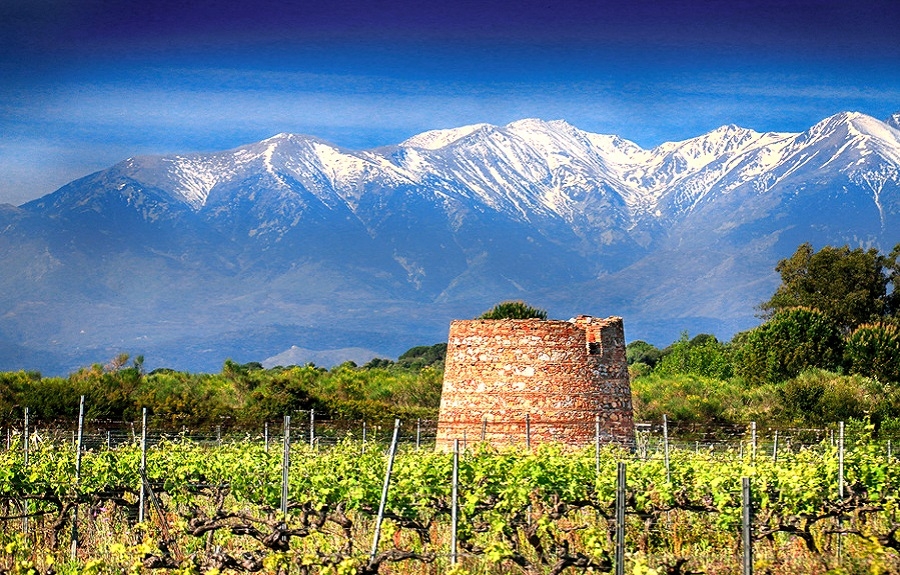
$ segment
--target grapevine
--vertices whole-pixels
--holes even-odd
[[[80,481],[74,484],[75,451],[71,444],[44,443],[33,446],[27,465],[17,442],[0,454],[0,497],[3,529],[0,535],[0,569],[11,572],[25,564],[36,573],[58,572],[67,559],[73,509],[78,508],[80,543],[76,563],[99,572],[122,573],[137,570],[167,572],[355,573],[361,575],[392,572],[399,563],[408,571],[431,564],[449,571],[452,455],[428,450],[402,449],[395,462],[384,518],[382,542],[373,557],[369,552],[387,464],[384,449],[347,439],[328,449],[292,446],[286,515],[280,511],[282,454],[251,438],[209,446],[177,438],[158,442],[147,450],[146,476],[140,474],[140,446],[136,443],[84,451]],[[846,453],[844,498],[836,487],[837,449],[825,443],[772,457],[738,453],[673,450],[668,474],[663,459],[650,452],[643,457],[616,447],[577,450],[544,444],[530,450],[475,445],[460,456],[458,550],[461,570],[557,574],[565,571],[612,572],[617,463],[627,463],[627,546],[634,571],[730,573],[737,564],[741,510],[741,477],[752,479],[753,533],[760,563],[774,571],[785,562],[809,561],[798,569],[833,570],[843,562],[862,572],[900,570],[900,524],[897,519],[900,467],[874,444],[862,442]],[[144,523],[138,523],[138,499],[142,484],[149,495]],[[844,559],[835,556],[837,538],[844,544]]]

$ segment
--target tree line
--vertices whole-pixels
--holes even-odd
[[[0,373],[0,425],[20,421],[26,406],[33,421],[50,422],[77,418],[80,395],[85,395],[86,417],[91,420],[132,421],[139,419],[143,408],[147,408],[157,426],[196,428],[223,424],[234,427],[257,427],[260,421],[275,420],[297,411],[313,409],[324,418],[387,422],[398,416],[404,419],[435,418],[439,407],[446,343],[413,347],[395,361],[377,358],[362,366],[349,362],[327,369],[311,364],[264,368],[258,361],[242,364],[227,359],[220,373],[210,374],[185,372],[162,368],[145,374],[142,357],[131,358],[123,353],[105,365],[97,364],[80,369],[66,377],[42,377],[40,373],[25,371]]]
[[[683,337],[663,350],[639,340],[627,344],[627,355],[632,375],[636,408],[647,419],[666,413],[677,421],[743,423],[751,420],[816,425],[842,420],[867,420],[878,429],[885,425],[900,428],[900,315],[900,244],[886,255],[874,249],[825,246],[816,252],[810,244],[802,244],[791,257],[781,260],[775,268],[782,280],[772,297],[758,306],[764,323],[755,328],[735,335],[731,342],[721,342],[711,334]]]

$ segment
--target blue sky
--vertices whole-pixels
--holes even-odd
[[[353,149],[396,143],[421,131],[480,122],[503,124],[525,117],[566,120],[587,131],[618,134],[646,147],[695,136],[729,122],[762,131],[800,131],[838,111],[855,110],[883,119],[900,108],[900,3],[895,0],[706,0],[570,0],[466,1],[218,0],[3,0],[0,4],[0,196],[0,202],[19,204],[50,192],[65,183],[133,155],[227,149],[284,132],[309,133]]]

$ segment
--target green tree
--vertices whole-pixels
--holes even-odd
[[[779,311],[797,307],[806,307],[822,312],[838,325],[845,335],[861,324],[881,318],[892,312],[892,296],[888,295],[887,285],[894,280],[900,245],[888,256],[883,256],[874,248],[866,250],[859,248],[851,250],[848,246],[838,247],[826,246],[816,253],[810,243],[803,243],[791,257],[780,261],[775,269],[781,276],[782,283],[770,299],[759,306],[769,317]]]
[[[643,364],[651,368],[657,364],[661,356],[661,351],[655,346],[642,340],[637,340],[626,344],[626,359],[629,366],[637,364]]]
[[[737,374],[752,383],[778,383],[797,376],[806,369],[816,367],[831,370],[839,369],[842,364],[843,344],[839,328],[825,313],[808,308],[782,309],[761,326],[737,336],[733,342],[735,346],[735,365]]]
[[[897,244],[890,253],[885,261],[885,265],[888,277],[888,281],[890,286],[889,293],[887,297],[887,315],[895,318],[900,317],[900,244]]]
[[[447,350],[447,343],[438,343],[431,346],[417,346],[410,349],[399,356],[397,364],[402,367],[415,370],[430,366],[442,367],[444,363]]]
[[[476,319],[529,319],[533,318],[542,319],[547,319],[547,312],[542,309],[532,307],[522,301],[505,301],[496,305],[489,310],[485,312]]]

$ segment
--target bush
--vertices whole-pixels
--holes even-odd
[[[815,367],[830,370],[841,369],[843,357],[843,342],[838,327],[821,312],[805,308],[795,308],[777,312],[771,319],[760,326],[735,338],[735,366],[737,374],[753,384],[782,382],[797,376],[806,369]]]
[[[778,394],[782,402],[786,416],[795,422],[816,425],[864,418],[871,410],[874,404],[868,392],[874,383],[860,376],[845,376],[818,369],[807,371],[783,384],[779,389]]]
[[[349,421],[355,421],[388,425],[396,418],[407,421],[419,419],[431,420],[437,417],[437,409],[413,406],[399,406],[384,402],[369,400],[342,400],[328,397],[322,399],[319,409],[326,413],[333,419]]]
[[[632,381],[637,378],[644,377],[652,373],[652,367],[645,363],[637,362],[632,364],[628,365],[628,369],[629,377]]]
[[[715,337],[703,334],[689,341],[686,332],[681,339],[662,352],[664,354],[658,364],[655,371],[663,375],[689,374],[722,380],[730,378],[733,374],[733,369],[728,346],[719,342]]]
[[[857,328],[847,339],[844,352],[844,358],[850,372],[874,378],[883,383],[892,382],[900,382],[900,328],[896,324],[878,323],[876,324],[865,324]]]
[[[631,383],[635,421],[660,421],[665,413],[671,422],[707,425],[716,425],[768,419],[772,411],[770,393],[758,394],[756,389],[746,389],[735,379],[725,381],[693,374],[678,374],[667,376],[656,373],[635,380]]]
[[[397,365],[404,368],[418,370],[430,366],[443,367],[447,350],[447,343],[439,343],[431,346],[419,346],[411,348],[398,357]]]

